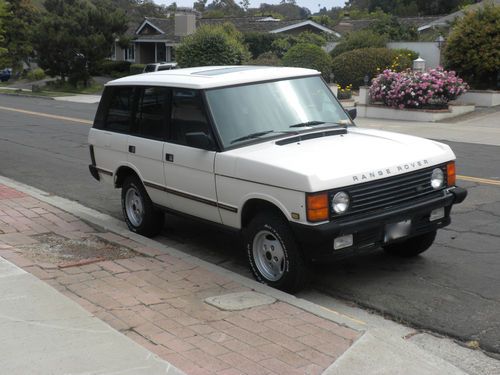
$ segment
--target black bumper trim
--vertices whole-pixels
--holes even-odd
[[[290,222],[291,227],[298,241],[302,244],[307,257],[313,259],[325,258],[345,251],[333,251],[333,239],[339,236],[353,234],[354,238],[354,245],[346,250],[361,249],[381,245],[385,224],[393,223],[411,218],[416,221],[411,233],[407,238],[432,231],[449,225],[451,221],[449,215],[453,204],[462,202],[468,194],[464,188],[454,187],[443,191],[443,195],[422,201],[365,215],[358,215],[350,217],[339,217],[327,223],[314,226]],[[428,220],[430,212],[441,207],[445,207],[445,217],[432,222]]]
[[[94,165],[89,165],[89,170],[91,175],[98,181],[100,180],[100,178],[97,167]]]

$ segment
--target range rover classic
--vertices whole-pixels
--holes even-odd
[[[432,245],[438,229],[449,225],[452,205],[464,201],[467,191],[455,185],[455,155],[447,145],[430,140],[389,132],[358,128],[354,123],[355,112],[344,110],[317,71],[298,68],[220,66],[183,69],[136,75],[109,82],[105,88],[89,137],[92,176],[102,182],[121,189],[121,201],[124,218],[131,231],[147,236],[154,236],[163,228],[164,211],[188,216],[225,226],[241,232],[251,270],[258,281],[286,291],[297,291],[306,282],[309,263],[324,261],[359,250],[381,247],[390,254],[403,257],[417,256]]]

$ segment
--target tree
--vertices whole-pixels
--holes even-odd
[[[111,47],[117,37],[125,32],[127,28],[127,19],[122,11],[115,8],[109,0],[46,0],[44,4],[47,12],[43,17],[37,29],[34,42],[38,55],[38,64],[52,76],[60,76],[63,82],[68,78],[70,83],[76,86],[81,80],[86,86],[90,77],[89,71],[94,71],[97,64],[110,55]]]
[[[6,64],[15,69],[20,69],[23,62],[28,64],[28,58],[33,56],[33,47],[32,42],[34,29],[39,21],[40,17],[39,11],[33,6],[30,0],[10,0],[7,4],[8,15],[5,19],[5,39],[4,41],[7,51],[4,57]]]
[[[340,42],[331,52],[332,57],[336,57],[345,52],[354,50],[362,48],[382,48],[386,46],[388,40],[386,36],[378,34],[371,30],[360,30],[354,32],[348,33]]]
[[[472,86],[478,88],[490,88],[495,89],[500,71],[500,6],[493,6],[489,5],[472,12],[466,12],[463,18],[458,21],[452,29],[445,46],[444,53],[445,62],[447,67],[454,70]]]
[[[320,47],[310,43],[299,43],[289,49],[287,53],[283,57],[282,62],[284,66],[309,68],[320,71],[325,79],[329,80],[331,69],[331,57]]]
[[[346,2],[346,7],[351,10],[356,9],[361,10],[366,9],[369,13],[379,9],[387,13],[402,16],[433,15],[439,15],[451,13],[466,5],[478,2],[477,0],[350,0]]]
[[[6,51],[7,53],[7,49],[5,46],[5,22],[8,15],[7,6],[6,2],[4,0],[0,0],[0,67],[2,67],[5,62],[4,62]]]
[[[414,41],[418,40],[418,35],[416,27],[411,25],[403,24],[399,21],[397,17],[389,15],[385,15],[382,17],[377,19],[370,25],[370,29],[376,33],[381,35],[385,35],[389,41]]]
[[[240,65],[245,62],[250,58],[250,54],[243,42],[243,37],[236,29],[233,24],[226,23],[222,25],[204,25],[197,29],[195,33],[185,37],[176,51],[176,60],[181,67],[205,66],[214,65]]]

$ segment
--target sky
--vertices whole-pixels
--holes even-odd
[[[343,6],[346,0],[296,0],[298,5],[310,9],[312,13],[316,12],[321,8],[325,7],[328,9],[338,6]],[[275,4],[279,4],[280,0],[250,0],[251,7],[258,7],[262,3]],[[192,7],[193,3],[193,0],[176,0],[178,6],[188,7]],[[167,5],[171,4],[174,0],[153,0],[159,4]],[[239,0],[235,0],[236,3],[239,3]],[[209,4],[212,0],[207,0]]]

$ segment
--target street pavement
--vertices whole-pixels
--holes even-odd
[[[4,178],[0,177],[0,301],[0,324],[3,334],[0,343],[2,370],[12,373],[64,374],[68,373],[199,374],[399,374],[403,367],[406,374],[466,374],[450,363],[421,349],[390,329],[366,329],[361,322],[288,295],[125,230],[121,222],[74,203]]]
[[[498,238],[499,187],[489,184],[459,181],[471,188],[469,198],[457,209],[452,226],[441,234],[436,245],[416,261],[398,262],[379,252],[363,255],[341,263],[317,269],[317,281],[313,288],[299,296],[328,307],[334,305],[339,308],[335,298],[341,298],[383,313],[395,319],[417,327],[459,338],[473,346],[477,344],[491,351],[496,351],[500,329],[498,285],[499,252],[496,245]],[[86,140],[89,125],[33,116],[10,111],[2,111],[0,173],[41,188],[55,194],[65,196],[120,218],[119,194],[90,180],[87,169],[88,159]],[[403,123],[391,121],[363,123],[360,119],[357,124],[381,127],[421,135],[425,131],[434,131],[431,135],[452,145],[459,158],[459,174],[497,180],[499,175],[498,119],[494,111],[480,111],[476,119],[470,118],[450,124]],[[218,230],[179,218],[168,217],[164,235],[157,238],[162,243],[250,277],[242,255],[234,250],[239,244],[238,239]],[[75,117],[90,122],[96,105],[64,103],[49,100],[2,97],[0,105],[68,117]],[[469,127],[476,126],[489,136],[475,139]],[[436,134],[435,128],[441,129],[442,125],[447,127]],[[446,141],[451,137],[458,142]]]

